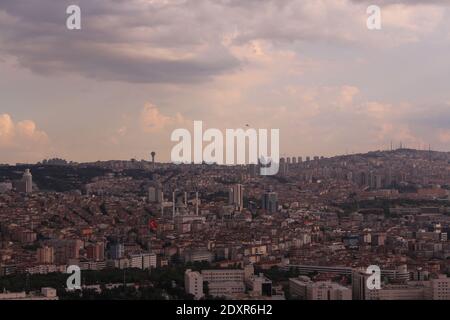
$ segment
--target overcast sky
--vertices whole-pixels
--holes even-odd
[[[157,151],[157,160],[168,161],[172,145],[170,134],[177,127],[191,128],[193,120],[203,120],[204,126],[222,129],[243,127],[247,124],[255,128],[280,128],[281,155],[292,156],[332,155],[389,148],[390,142],[416,148],[450,149],[450,1],[426,0],[382,1],[344,0],[71,0],[0,0],[0,163],[35,162],[47,157],[60,157],[76,161],[88,161],[112,159],[148,158],[151,151]],[[66,7],[77,3],[82,9],[82,31],[71,31],[66,28]],[[366,9],[371,4],[379,4],[382,10],[382,31],[369,31],[366,26]]]

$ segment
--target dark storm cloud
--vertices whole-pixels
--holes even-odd
[[[4,18],[0,19],[0,52],[14,56],[22,66],[39,73],[47,74],[73,72],[97,79],[126,81],[131,82],[171,82],[176,83],[205,81],[216,75],[234,70],[240,64],[220,42],[221,38],[217,36],[196,20],[202,18],[187,8],[185,1],[170,1],[163,6],[160,0],[146,3],[139,1],[92,0],[72,1],[48,0],[33,1],[13,0],[0,2],[0,11]],[[65,26],[67,5],[78,3],[82,9],[82,31],[68,31]],[[205,23],[209,17],[206,15],[209,8],[198,1],[189,3],[201,9],[205,15]]]
[[[208,81],[215,76],[239,70],[245,64],[233,55],[223,41],[224,37],[237,31],[229,44],[242,45],[254,40],[263,40],[275,43],[289,43],[306,41],[348,44],[363,39],[351,24],[347,10],[354,3],[373,3],[369,1],[348,0],[348,3],[327,1],[272,0],[71,0],[1,0],[0,5],[0,54],[13,55],[22,66],[40,74],[75,73],[98,79],[150,83],[184,83]],[[79,4],[82,9],[82,31],[70,31],[66,29],[66,7],[71,4]],[[427,3],[446,4],[450,1],[427,1],[423,0],[395,1],[382,0],[377,3]]]

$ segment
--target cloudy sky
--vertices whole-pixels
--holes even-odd
[[[61,157],[76,161],[115,159],[148,158],[151,150],[157,151],[157,160],[168,161],[173,144],[169,137],[174,128],[191,128],[193,120],[203,120],[205,128],[240,128],[248,124],[255,128],[280,128],[281,155],[332,155],[389,148],[390,140],[411,147],[450,150],[450,1],[444,0],[244,0],[0,0],[0,163],[33,162],[48,157]],[[82,31],[71,31],[66,28],[66,7],[72,4],[80,5],[82,12]],[[366,28],[367,6],[378,3],[382,10],[382,30],[372,32]]]

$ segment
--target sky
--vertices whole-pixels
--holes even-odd
[[[450,151],[450,1],[438,0],[244,0],[0,0],[0,163],[35,162],[47,158],[59,157],[78,162],[114,159],[149,159],[150,151],[156,151],[156,161],[169,161],[172,147],[170,136],[175,128],[192,128],[193,120],[201,120],[206,128],[231,129],[242,128],[247,124],[253,128],[280,129],[280,152],[282,156],[329,156],[389,148],[391,142],[409,147]],[[368,6],[374,4],[381,7],[382,30],[369,30],[366,25]],[[68,30],[66,8],[73,3],[81,7],[81,30]]]

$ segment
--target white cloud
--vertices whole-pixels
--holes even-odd
[[[11,118],[8,114],[4,114],[0,115],[0,146],[9,145],[14,137],[15,126]]]
[[[48,152],[50,147],[48,135],[43,131],[38,129],[33,121],[29,120],[20,121],[16,123],[9,114],[0,114],[0,162],[4,161],[8,162],[25,161],[36,161],[41,160]]]
[[[185,121],[182,115],[178,113],[173,117],[167,116],[161,113],[159,109],[154,105],[150,103],[146,103],[142,110],[140,118],[142,130],[148,133],[157,133],[163,130],[173,126],[182,124]]]

